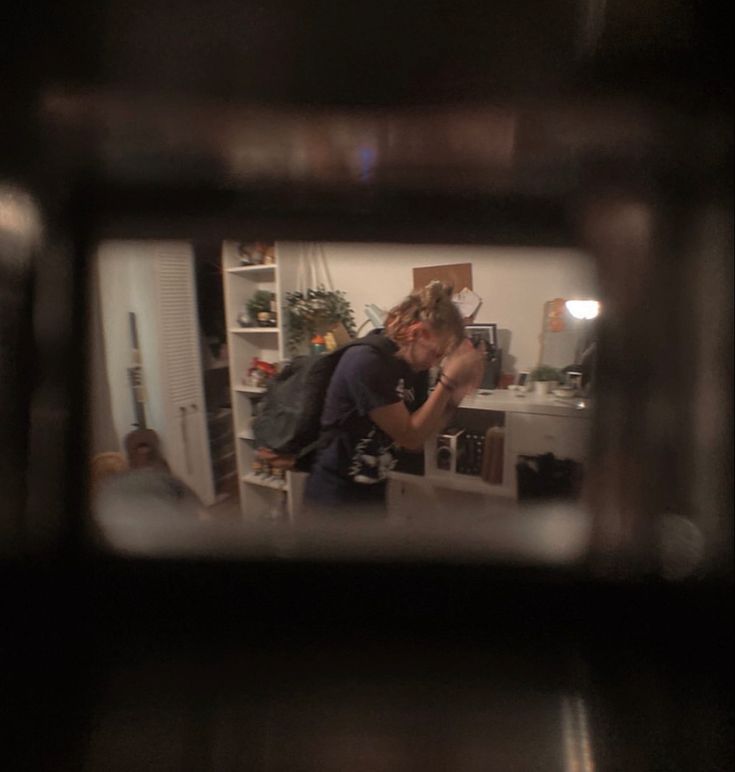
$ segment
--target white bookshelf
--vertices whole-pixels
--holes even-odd
[[[257,488],[264,488],[272,490],[287,492],[288,488],[287,482],[283,480],[278,480],[261,476],[251,474],[243,476],[242,481],[245,484],[254,486]]]
[[[225,269],[227,273],[234,275],[265,276],[275,276],[276,265],[252,265],[250,266],[240,266]]]
[[[266,388],[252,386],[235,386],[234,389],[235,391],[249,394],[258,395],[266,393]]]
[[[241,512],[244,519],[253,520],[272,517],[274,512],[284,509],[291,521],[298,513],[305,474],[287,472],[285,481],[253,474],[253,462],[256,456],[251,423],[256,403],[265,394],[265,389],[248,385],[243,381],[253,357],[276,363],[288,358],[286,329],[281,317],[286,292],[296,289],[296,270],[298,265],[299,245],[294,243],[276,244],[276,263],[271,265],[241,266],[237,241],[224,241],[222,248],[222,262],[232,397],[233,415]],[[279,317],[276,327],[242,327],[236,320],[256,290],[264,290],[275,293]],[[250,240],[244,235],[242,241]]]
[[[279,335],[281,331],[279,327],[234,327],[229,330],[230,334],[239,335],[244,335],[255,334],[259,335],[270,334],[274,334]]]

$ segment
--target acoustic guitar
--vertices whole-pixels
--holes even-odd
[[[131,390],[135,420],[134,424],[137,428],[130,432],[124,439],[124,444],[128,462],[130,468],[145,468],[150,467],[168,470],[168,465],[161,454],[159,437],[155,431],[147,427],[145,408],[145,389],[143,379],[142,361],[138,337],[136,316],[134,312],[129,312],[129,317],[132,352],[132,365],[128,369],[128,377]]]

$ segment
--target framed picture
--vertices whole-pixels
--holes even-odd
[[[493,323],[486,324],[473,324],[465,325],[465,329],[468,337],[476,348],[482,347],[487,351],[498,349],[497,336],[497,324]]]
[[[465,325],[466,334],[476,349],[482,351],[485,361],[485,369],[478,393],[493,391],[497,387],[501,370],[501,354],[497,342],[497,325],[493,323],[475,324]]]
[[[530,373],[529,371],[519,371],[516,379],[515,386],[518,388],[525,388],[528,384],[528,380]]]

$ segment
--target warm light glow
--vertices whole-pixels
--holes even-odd
[[[36,240],[39,236],[41,227],[38,208],[32,197],[24,191],[18,188],[7,186],[0,181],[0,231],[5,231],[20,238]]]
[[[587,319],[587,320],[596,318],[599,313],[600,303],[595,300],[568,300],[566,303],[566,308],[573,317],[580,320]]]

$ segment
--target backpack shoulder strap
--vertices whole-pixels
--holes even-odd
[[[370,347],[378,351],[387,356],[393,356],[398,351],[398,347],[396,343],[381,333],[371,333],[363,337],[356,339],[347,343],[336,351],[341,352],[348,348],[356,346],[365,345]]]

